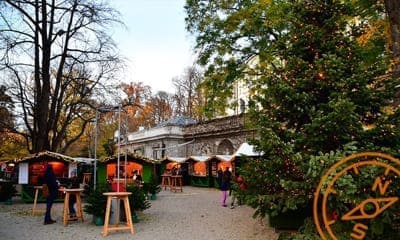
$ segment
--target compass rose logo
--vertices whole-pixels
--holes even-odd
[[[373,220],[384,214],[389,209],[394,207],[399,204],[398,192],[394,189],[398,189],[400,178],[400,161],[392,156],[380,153],[372,152],[365,152],[352,155],[342,159],[330,168],[323,176],[315,192],[313,208],[314,221],[318,231],[322,239],[339,239],[338,236],[346,236],[346,239],[354,239],[361,240],[367,237]],[[354,189],[354,186],[361,186],[361,189]]]

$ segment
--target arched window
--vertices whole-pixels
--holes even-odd
[[[224,139],[219,144],[217,150],[217,154],[225,155],[229,155],[233,154],[234,148],[233,150],[233,145],[230,140]]]

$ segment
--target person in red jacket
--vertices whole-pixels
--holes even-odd
[[[242,199],[239,195],[239,197],[237,196],[238,192],[238,190],[242,191],[246,189],[247,187],[245,183],[244,182],[243,178],[238,174],[237,175],[234,179],[236,183],[232,188],[233,194],[232,192],[232,196],[231,207],[229,208],[233,209],[234,207],[235,201],[237,197],[238,199],[238,205],[241,205],[243,200]]]

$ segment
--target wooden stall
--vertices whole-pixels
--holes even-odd
[[[175,170],[177,174],[182,175],[183,183],[184,185],[188,185],[190,184],[189,171],[189,165],[187,161],[187,158],[179,157],[167,157],[163,159],[162,158],[161,170],[162,174],[171,175]]]
[[[104,172],[99,169],[99,173],[104,174],[104,176],[99,176],[99,178],[107,179],[107,182],[111,183],[113,189],[115,190],[117,185],[119,184],[119,190],[122,191],[124,190],[126,185],[133,184],[135,183],[133,178],[135,172],[139,174],[143,182],[149,183],[153,169],[158,162],[152,159],[136,154],[121,154],[119,158],[119,170],[118,167],[118,156],[108,157],[102,160],[100,166],[105,170]],[[119,173],[119,179],[118,176],[118,171]]]
[[[231,161],[234,162],[234,166],[233,170],[235,171],[236,168],[240,168],[241,164],[241,160],[244,156],[245,157],[257,158],[263,155],[263,152],[256,151],[255,146],[245,142],[246,143],[242,143],[240,147],[238,149],[231,157]]]
[[[39,186],[43,184],[43,179],[46,167],[49,163],[53,166],[53,170],[55,175],[61,186],[66,183],[72,171],[76,171],[77,167],[77,162],[71,157],[57,153],[46,151],[40,152],[16,161],[18,168],[18,183],[21,184],[21,197],[24,202],[34,202],[34,187]],[[44,201],[44,198],[39,197],[38,201]],[[62,200],[62,195],[59,200],[63,201]]]
[[[209,187],[213,186],[212,175],[211,171],[212,171],[211,163],[209,160],[209,156],[191,156],[187,158],[189,169],[190,184],[193,186],[205,187]]]
[[[218,170],[222,170],[222,171],[227,168],[234,174],[235,174],[235,169],[232,156],[230,155],[215,155],[208,158],[211,166],[211,176],[212,186],[219,188],[220,186],[218,179]]]

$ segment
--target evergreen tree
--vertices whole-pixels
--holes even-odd
[[[399,110],[395,103],[396,82],[389,75],[390,55],[387,50],[384,10],[377,5],[363,6],[356,1],[313,0],[295,1],[250,1],[187,1],[187,27],[197,34],[197,42],[201,60],[207,67],[206,84],[215,89],[223,89],[220,94],[215,94],[216,98],[226,95],[235,80],[245,78],[251,83],[253,96],[249,104],[250,109],[247,123],[258,129],[259,139],[254,142],[264,154],[260,159],[248,159],[242,165],[241,174],[247,183],[246,202],[256,209],[255,215],[263,217],[308,206],[312,201],[314,191],[324,171],[342,157],[353,151],[380,151],[399,156]],[[350,180],[347,184],[357,190],[347,197],[352,200],[360,199],[358,195],[362,194],[362,184]],[[250,68],[246,64],[250,58],[256,58],[258,63]],[[375,229],[374,234],[383,233],[383,227],[379,230]]]

